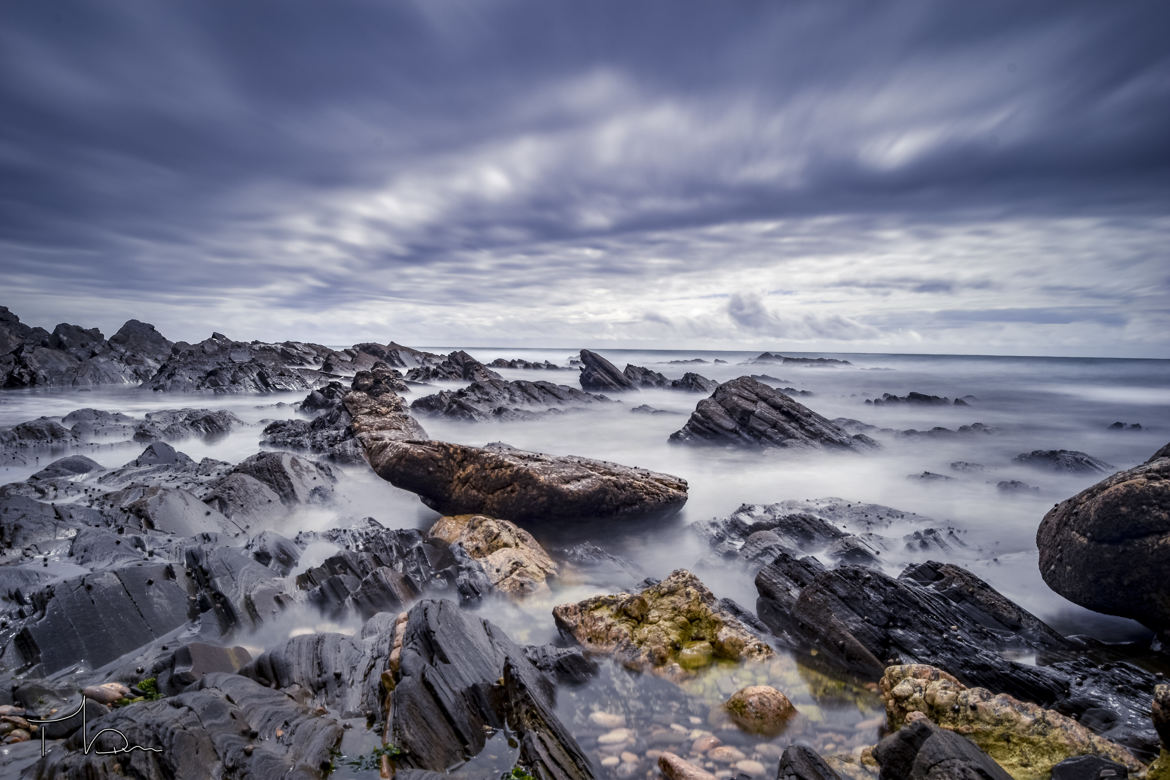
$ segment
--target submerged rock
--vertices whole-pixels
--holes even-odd
[[[547,591],[546,580],[557,575],[557,566],[531,534],[507,521],[480,515],[444,516],[430,530],[429,535],[451,544],[458,544],[474,559],[482,564],[493,588],[506,594],[519,596],[539,591]]]
[[[401,488],[417,493],[426,505],[444,514],[483,514],[507,519],[520,524],[590,519],[627,518],[676,512],[686,501],[686,481],[670,475],[574,456],[555,456],[496,445],[481,448],[436,441],[376,441],[365,450],[371,466],[384,479]]]
[[[1046,470],[1059,472],[1087,474],[1092,473],[1106,473],[1113,468],[1110,464],[1093,457],[1083,452],[1066,450],[1036,450],[1029,453],[1023,453],[1013,457],[1013,462]]]
[[[709,398],[701,400],[683,428],[671,435],[670,441],[676,443],[730,445],[741,447],[819,447],[837,449],[859,450],[876,446],[873,440],[863,435],[850,435],[842,428],[778,391],[749,377],[741,377],[720,385]]]
[[[635,594],[625,593],[595,597],[576,603],[559,605],[552,610],[558,629],[581,644],[587,651],[613,655],[627,665],[648,668],[673,676],[708,666],[716,659],[736,661],[764,659],[772,654],[771,648],[721,602],[692,573],[678,569],[666,579]]]
[[[1089,609],[1135,619],[1157,631],[1170,630],[1170,592],[1167,588],[1166,572],[1170,570],[1170,454],[1159,453],[1143,464],[1115,474],[1055,506],[1044,517],[1037,532],[1040,571],[1046,583],[1060,594]]]
[[[752,685],[735,692],[724,704],[724,708],[735,723],[746,731],[759,734],[774,735],[783,731],[792,717],[797,711],[785,694],[776,688],[766,685]]]
[[[938,725],[968,737],[1018,780],[1046,780],[1055,765],[1068,758],[1088,754],[1099,755],[1121,763],[1134,772],[1144,766],[1124,747],[1099,736],[1067,716],[1002,693],[996,694],[984,688],[969,688],[942,670],[926,665],[904,665],[887,668],[879,684],[892,726],[898,727],[907,722],[912,713],[921,713]]]

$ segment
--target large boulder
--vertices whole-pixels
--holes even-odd
[[[683,428],[671,435],[670,441],[675,443],[729,445],[741,447],[820,447],[833,449],[856,450],[875,446],[874,441],[863,435],[850,435],[839,426],[769,386],[745,376],[720,385],[709,398],[701,400]]]
[[[407,381],[416,382],[449,381],[481,381],[501,378],[498,374],[485,366],[464,351],[458,350],[451,353],[438,362],[432,362],[410,369],[405,376]]]
[[[458,544],[474,559],[481,563],[494,589],[509,595],[520,596],[539,591],[548,591],[546,580],[556,576],[558,568],[556,564],[530,533],[507,521],[480,515],[444,516],[430,530],[430,535],[450,544]]]
[[[1170,630],[1170,586],[1165,573],[1170,570],[1170,451],[1169,446],[1141,465],[1115,474],[1057,505],[1043,518],[1037,533],[1040,571],[1046,583],[1060,594],[1081,605],[1100,612],[1132,618],[1158,631]]]
[[[901,665],[888,668],[879,683],[892,727],[899,727],[915,719],[920,712],[936,724],[969,738],[1018,780],[1046,780],[1055,765],[1069,758],[1086,754],[1099,755],[1122,764],[1134,772],[1144,766],[1124,747],[1097,735],[1073,719],[1054,711],[979,687],[969,688],[942,670],[927,665]]]
[[[615,656],[627,666],[650,669],[670,676],[679,676],[708,666],[717,659],[736,661],[765,659],[773,654],[771,648],[724,603],[719,602],[699,579],[686,570],[677,570],[664,580],[645,588],[639,593],[623,593],[594,597],[580,602],[558,605],[553,612],[558,629],[581,644],[587,651]]]
[[[481,448],[445,442],[376,440],[366,446],[367,458],[378,475],[398,487],[417,493],[426,505],[444,514],[483,514],[520,523],[623,518],[675,513],[686,501],[687,482],[674,476],[613,463],[572,456],[555,456],[496,445]]]

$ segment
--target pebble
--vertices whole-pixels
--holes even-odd
[[[746,758],[746,755],[741,751],[731,746],[723,745],[711,749],[707,754],[710,759],[719,763],[728,763],[733,764]]]
[[[602,735],[598,739],[598,743],[604,745],[609,745],[620,744],[629,741],[633,735],[629,729],[623,728],[616,728]]]
[[[758,761],[749,759],[745,759],[735,763],[734,768],[739,771],[749,775],[762,777],[766,771],[764,764]]]
[[[623,715],[604,711],[597,711],[590,714],[589,720],[597,726],[608,729],[624,728],[626,724],[626,720]]]
[[[783,753],[783,748],[778,745],[771,743],[762,743],[756,746],[756,751],[762,756],[766,758],[779,759]]]
[[[640,760],[638,756],[634,753],[628,751],[624,751],[620,754],[621,762],[629,764],[636,763]]]
[[[691,748],[691,752],[701,754],[705,753],[719,746],[721,742],[718,738],[713,735],[705,735],[699,737],[692,742]]]
[[[602,759],[600,763],[602,767],[610,768],[618,766],[620,763],[620,758],[617,756],[609,756],[603,759]]]

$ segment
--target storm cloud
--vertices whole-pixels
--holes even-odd
[[[0,32],[0,301],[36,325],[68,320],[113,329],[129,315],[153,320],[171,337],[202,338],[214,327],[235,336],[347,343],[368,338],[432,344],[628,345],[966,351],[1170,355],[1170,263],[1170,51],[1164,42],[1170,11],[1157,3],[930,3],[426,2],[155,2],[18,4],[5,9]]]

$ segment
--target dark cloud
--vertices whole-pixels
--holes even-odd
[[[409,329],[433,307],[464,307],[461,319],[445,319],[453,336],[506,326],[485,313],[493,306],[526,304],[551,321],[594,293],[623,301],[578,313],[594,327],[611,328],[680,296],[670,279],[732,302],[703,314],[753,333],[784,332],[801,339],[868,337],[900,295],[951,297],[959,310],[1002,307],[1070,312],[1069,324],[1106,322],[1075,305],[1077,296],[1126,269],[1134,289],[1110,293],[1154,334],[1157,312],[1143,294],[1168,292],[1162,255],[1170,203],[1170,51],[1164,42],[1170,11],[1156,3],[795,4],[791,3],[569,2],[147,2],[23,3],[7,8],[0,34],[0,265],[13,306],[28,319],[102,310],[103,300],[145,301],[180,324],[210,309],[244,329],[326,312]],[[1085,283],[1069,283],[1065,258],[1036,237],[1045,223],[1109,254],[1079,260]],[[1034,279],[1011,289],[1018,301],[971,300],[1006,287],[982,268],[998,267],[1006,250],[1035,267]],[[801,292],[782,315],[743,290],[783,290],[791,267],[800,269]],[[979,249],[977,232],[1026,223],[1014,242]],[[848,296],[846,312],[814,308],[826,290]],[[948,323],[1004,322],[955,313]],[[662,314],[664,338],[676,323],[695,320]],[[810,257],[823,264],[824,279],[807,274]],[[866,243],[885,247],[880,257],[866,258]],[[1096,237],[1105,231],[1119,243],[1104,248]]]

